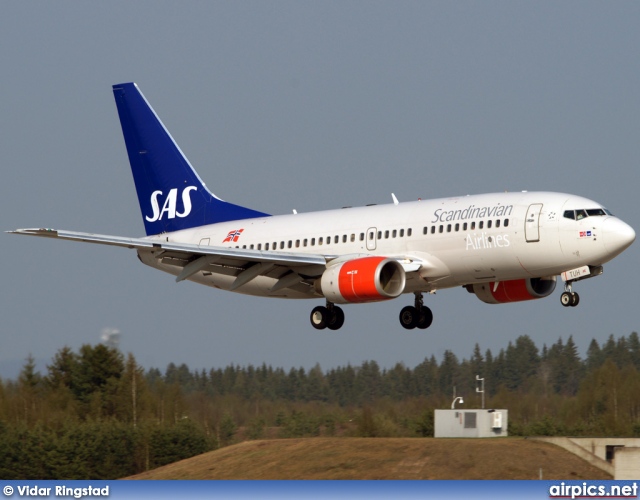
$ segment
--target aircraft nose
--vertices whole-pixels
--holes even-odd
[[[621,220],[613,217],[610,217],[605,220],[603,224],[603,243],[607,251],[613,256],[619,254],[632,244],[636,236],[634,229],[630,226]]]

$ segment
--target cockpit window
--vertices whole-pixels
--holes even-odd
[[[600,208],[596,209],[588,209],[586,210],[588,215],[591,216],[602,216],[607,215],[606,211],[604,209]]]
[[[563,217],[574,220],[580,220],[587,217],[592,216],[603,216],[607,215],[611,216],[613,215],[608,209],[602,208],[596,208],[594,209],[588,209],[568,210],[564,211]]]

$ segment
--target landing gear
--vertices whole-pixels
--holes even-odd
[[[333,303],[327,302],[327,306],[318,306],[313,309],[310,316],[310,321],[313,327],[319,330],[327,328],[331,330],[338,330],[343,326],[345,318],[343,310],[339,307],[334,305]]]
[[[561,304],[565,307],[574,307],[578,305],[580,299],[578,293],[572,291],[572,286],[570,282],[565,283],[565,291],[561,294],[560,298]]]
[[[312,311],[310,316],[310,320],[313,327],[319,330],[323,329],[327,327],[326,321],[328,317],[328,309],[323,306],[316,306]]]
[[[327,323],[327,327],[331,330],[337,330],[341,328],[344,324],[345,316],[343,311],[339,306],[334,306],[328,309],[329,315],[330,317]]]
[[[432,324],[433,318],[432,311],[427,307],[423,305],[423,298],[421,293],[417,292],[415,295],[415,306],[407,306],[402,309],[399,316],[400,324],[406,329],[412,329],[416,328],[421,329],[426,329]]]

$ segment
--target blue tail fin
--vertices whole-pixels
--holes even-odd
[[[152,235],[196,227],[203,225],[235,220],[268,216],[267,214],[222,201],[209,191],[142,94],[135,83],[124,83],[113,86],[113,90],[147,235]]]

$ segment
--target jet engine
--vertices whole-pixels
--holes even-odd
[[[554,291],[556,284],[556,276],[533,278],[514,280],[468,285],[465,287],[470,293],[474,293],[481,300],[486,303],[495,304],[524,301],[547,297]]]
[[[328,267],[316,284],[329,302],[342,304],[349,303],[359,303],[380,301],[394,298],[400,295],[404,290],[406,281],[405,272],[401,264],[395,260],[389,258],[372,256],[353,259]]]

